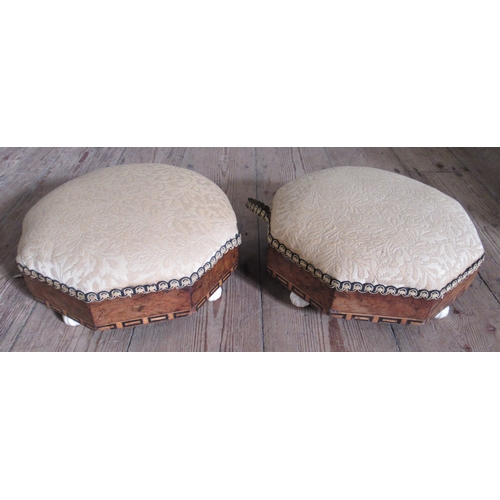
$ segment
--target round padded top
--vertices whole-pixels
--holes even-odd
[[[465,211],[457,201],[437,190],[422,183],[399,174],[369,167],[334,167],[306,175],[281,187],[274,196],[268,238],[271,245],[325,282],[328,286],[340,290],[379,293],[427,298],[439,298],[475,270],[484,258],[484,250],[474,225]]]
[[[216,184],[198,173],[174,166],[158,164],[133,164],[110,167],[94,171],[63,184],[40,200],[24,218],[22,235],[18,248],[17,262],[21,269],[83,300],[90,301],[191,285],[215,264],[227,251],[240,243],[235,214],[226,195]]]

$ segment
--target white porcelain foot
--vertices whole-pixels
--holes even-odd
[[[437,314],[434,318],[435,319],[440,319],[444,318],[448,315],[450,307],[448,305],[447,307]]]
[[[62,317],[65,324],[71,326],[80,326],[80,323],[64,315]]]
[[[290,296],[290,300],[294,306],[299,307],[305,307],[309,305],[309,303],[303,299],[293,292],[291,292]]]
[[[222,288],[220,287],[207,299],[210,301],[215,301],[219,299],[221,297],[222,293]]]

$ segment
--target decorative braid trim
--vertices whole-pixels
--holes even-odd
[[[86,293],[47,277],[18,263],[17,264],[19,270],[26,275],[45,283],[59,290],[87,303],[98,302],[109,299],[128,297],[139,294],[144,294],[181,288],[191,286],[216,264],[226,253],[241,244],[241,235],[236,233],[235,237],[226,242],[203,267],[194,272],[188,277],[166,281],[161,281],[155,284],[149,284],[110,290],[111,291],[91,292]]]
[[[248,198],[246,205],[246,207],[250,209],[253,213],[260,217],[269,223],[270,221],[271,211],[270,207],[261,202],[257,200],[252,198]]]
[[[431,290],[403,287],[387,286],[380,284],[362,283],[337,280],[318,269],[303,259],[297,254],[293,252],[271,235],[268,228],[268,242],[271,247],[275,249],[300,267],[308,271],[329,287],[340,291],[368,293],[418,298],[430,300],[442,298],[445,294],[453,289],[476,271],[485,259],[485,254],[470,267],[440,290]]]

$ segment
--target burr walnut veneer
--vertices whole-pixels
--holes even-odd
[[[363,293],[354,291],[350,292],[340,291],[330,288],[305,270],[296,265],[274,249],[269,247],[267,269],[269,273],[292,292],[314,307],[333,317],[341,319],[403,324],[412,324],[421,325],[434,317],[448,306],[470,286],[477,274],[477,270],[450,292],[441,298],[428,300],[409,297]]]
[[[175,289],[104,300],[99,302],[86,303],[29,275],[23,275],[28,287],[35,298],[58,313],[71,319],[93,330],[102,330],[134,326],[187,316],[197,311],[222,285],[237,267],[238,259],[238,248],[236,247],[223,256],[213,268],[191,286]]]

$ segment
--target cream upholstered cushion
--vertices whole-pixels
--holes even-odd
[[[306,175],[280,188],[274,196],[269,232],[269,243],[294,261],[320,278],[332,288],[351,291],[356,290],[428,298],[439,298],[477,268],[484,258],[484,250],[472,221],[459,203],[436,189],[404,176],[378,169],[365,167],[334,167]]]
[[[23,270],[83,300],[89,301],[191,285],[231,248],[240,243],[235,215],[227,197],[217,185],[200,174],[177,167],[159,164],[133,164],[106,168],[92,172],[63,184],[39,201],[26,215],[18,251],[17,262]]]

